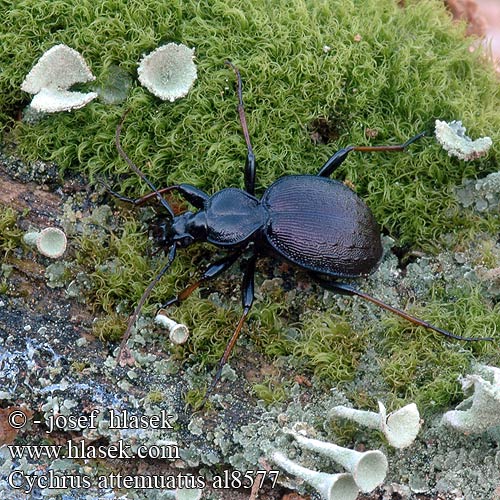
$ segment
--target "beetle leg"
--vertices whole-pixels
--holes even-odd
[[[169,249],[167,262],[157,275],[153,279],[143,293],[132,315],[130,316],[127,327],[119,347],[117,358],[119,362],[122,366],[125,366],[126,362],[124,354],[127,349],[126,345],[136,320],[144,304],[154,287],[159,281],[170,267],[176,255],[176,246],[174,243]]]
[[[391,151],[400,152],[405,150],[410,145],[425,135],[427,131],[424,131],[407,140],[405,143],[397,145],[364,146],[349,146],[338,151],[330,157],[317,174],[317,176],[326,177],[330,176],[337,167],[341,165],[351,151],[370,152],[376,152]]]
[[[199,189],[188,184],[182,184],[178,185],[174,185],[158,190],[158,193],[163,194],[175,190],[187,201],[197,209],[203,209],[205,201],[209,199],[208,195]],[[156,196],[156,192],[151,192],[135,200],[134,199],[134,204],[139,206],[147,202]]]
[[[209,197],[207,194],[195,187],[187,184],[173,185],[160,189],[156,192],[154,191],[135,199],[124,196],[110,189],[107,185],[103,183],[109,193],[120,200],[131,204],[135,206],[141,206],[148,202],[157,198],[157,194],[161,195],[176,190],[190,203],[196,208],[201,209],[204,207],[204,203]]]
[[[340,166],[350,152],[354,150],[354,146],[349,146],[338,151],[333,155],[327,161],[320,170],[317,175],[323,177],[329,177],[338,166]]]
[[[254,276],[257,257],[254,253],[250,258],[247,263],[242,283],[242,302],[243,312],[232,336],[227,345],[218,365],[217,371],[206,393],[203,401],[203,405],[221,378],[222,370],[228,359],[236,343],[240,333],[252,306],[254,299]]]
[[[245,185],[245,190],[250,194],[254,196],[256,163],[250,139],[244,108],[242,92],[242,83],[241,76],[238,69],[231,61],[228,60],[224,62],[233,69],[236,75],[237,79],[238,107],[238,112],[247,148],[247,154],[245,166],[245,173],[244,177]]]
[[[450,338],[467,341],[492,341],[492,337],[486,337],[476,338],[459,336],[437,327],[425,321],[410,315],[407,313],[397,308],[391,306],[353,287],[349,284],[319,279],[319,283],[325,288],[332,290],[336,292],[348,295],[360,297],[409,321],[415,324],[437,332]]]
[[[243,248],[241,250],[226,256],[212,264],[208,267],[198,280],[185,288],[177,295],[169,300],[161,306],[161,309],[165,309],[174,304],[178,304],[189,297],[193,291],[197,289],[204,282],[216,277],[226,270],[240,257],[243,252]]]
[[[249,150],[247,154],[245,165],[245,189],[249,194],[254,195],[256,162],[253,152]]]

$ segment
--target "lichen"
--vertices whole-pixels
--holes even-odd
[[[69,90],[74,84],[83,83],[96,79],[79,52],[63,44],[58,44],[45,52],[25,78],[21,85],[22,90],[35,95],[32,100],[31,105],[36,111],[52,113],[60,111],[67,111],[81,108],[97,97],[97,93],[93,92],[83,93]]]
[[[447,152],[449,156],[454,156],[462,160],[467,161],[477,159],[487,154],[492,145],[492,141],[490,137],[484,137],[474,140],[465,135],[466,130],[461,121],[452,121],[448,123],[440,120],[436,120],[435,127],[435,134],[438,141]]]
[[[192,86],[197,76],[196,67],[193,60],[194,56],[194,49],[190,49],[182,44],[169,43],[144,56],[140,61],[138,69],[139,81],[155,95],[163,100],[167,100],[171,102],[186,95]]]
[[[500,198],[500,172],[494,172],[479,180],[468,179],[464,179],[461,186],[456,189],[456,194],[459,201],[464,207],[472,207],[479,212],[485,212],[489,211],[496,212],[499,210]]]
[[[456,409],[446,412],[443,416],[442,420],[443,424],[450,426],[456,430],[465,433],[473,433],[477,434],[492,428],[500,429],[500,419],[499,415],[500,405],[500,369],[492,366],[480,366],[475,367],[472,374],[465,375],[460,379],[464,393],[468,394],[473,392],[458,405]]]
[[[21,243],[23,234],[22,230],[17,226],[18,214],[13,208],[0,204],[0,251],[4,260],[14,249],[19,247]]]

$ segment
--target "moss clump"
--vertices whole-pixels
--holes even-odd
[[[160,390],[151,390],[147,395],[147,400],[151,403],[155,404],[156,403],[160,403],[164,401],[165,397],[164,393]]]
[[[23,232],[17,226],[18,213],[13,209],[4,205],[0,204],[0,254],[4,259],[16,248],[22,245],[22,238]]]
[[[132,303],[133,299],[141,296],[146,281],[143,277],[151,276],[151,263],[148,257],[148,240],[143,228],[134,220],[125,218],[123,226],[117,233],[111,232],[106,239],[95,235],[85,235],[79,240],[80,245],[79,260],[91,263],[94,270],[90,274],[92,281],[92,292],[95,296],[95,301],[103,309],[110,314],[116,311],[116,306],[128,295]],[[130,306],[129,302],[120,305]]]
[[[197,389],[192,389],[187,391],[184,396],[184,400],[187,406],[188,406],[195,410],[201,407],[201,406],[204,401],[206,393],[206,389],[195,388]],[[211,405],[210,401],[207,401],[205,407],[205,408],[210,409]]]
[[[313,373],[320,384],[329,385],[336,382],[352,380],[355,375],[359,360],[366,347],[366,338],[364,333],[354,332],[346,318],[336,315],[325,316],[324,311],[305,312],[299,320],[291,326],[290,321],[291,307],[282,292],[279,299],[267,297],[255,304],[252,316],[253,321],[250,325],[252,339],[257,348],[267,355],[277,357],[290,356],[290,361],[295,370],[300,372]],[[317,297],[311,292],[310,302],[317,302]]]
[[[423,409],[446,406],[459,399],[462,394],[458,378],[469,371],[470,365],[478,355],[495,366],[500,365],[500,355],[498,351],[498,343],[500,339],[500,313],[498,304],[490,307],[484,304],[479,289],[465,290],[456,290],[456,301],[447,303],[435,302],[431,305],[421,309],[418,314],[432,323],[445,327],[450,331],[463,336],[480,337],[493,337],[493,342],[473,342],[449,341],[438,334],[409,324],[403,325],[396,319],[391,318],[382,348],[379,356],[383,377],[390,387],[396,403],[400,405],[404,403],[415,402]]]
[[[73,370],[79,373],[83,372],[83,370],[89,366],[88,363],[84,362],[75,361],[71,363],[71,366]]]
[[[77,271],[84,270],[89,279],[89,284],[85,292],[97,310],[103,310],[109,315],[124,314],[125,318],[130,315],[145,289],[164,264],[164,258],[161,253],[157,256],[152,255],[156,250],[149,239],[147,226],[136,220],[130,212],[123,212],[115,216],[114,223],[105,231],[96,231],[92,225],[86,226],[83,233],[76,238],[77,255]],[[150,312],[153,308],[152,304],[161,304],[174,293],[173,289],[178,280],[180,284],[189,270],[188,262],[198,249],[194,248],[190,253],[178,256],[170,271],[154,289],[143,312]],[[115,323],[110,319],[110,324]]]
[[[359,360],[366,347],[366,340],[364,334],[353,331],[349,323],[343,318],[335,315],[325,318],[324,314],[312,313],[302,319],[302,329],[301,334],[294,347],[292,352],[299,365],[312,371],[317,376],[319,381],[329,385],[336,382],[350,380],[354,377]]]
[[[115,153],[113,133],[124,109],[131,108],[123,138],[125,148],[158,186],[186,181],[210,192],[229,186],[241,186],[245,149],[236,114],[232,72],[222,64],[229,57],[242,69],[249,126],[259,164],[257,193],[283,174],[316,172],[337,148],[350,144],[401,142],[431,125],[436,117],[462,119],[473,135],[490,135],[498,145],[500,90],[492,70],[488,69],[479,51],[471,52],[462,27],[455,26],[438,0],[408,1],[403,8],[393,0],[276,1],[246,0],[235,7],[231,2],[216,0],[210,3],[107,0],[100,3],[98,10],[90,0],[83,0],[76,5],[46,0],[20,0],[5,11],[0,32],[0,121],[12,125],[25,157],[53,159],[64,169],[83,169],[92,179],[99,175],[107,179],[126,173],[128,177],[120,183],[123,191],[133,196],[145,190]],[[412,147],[412,154],[354,154],[335,176],[348,178],[373,209],[379,222],[403,243],[434,244],[437,235],[458,224],[467,226],[472,221],[450,215],[451,187],[465,178],[496,170],[494,150],[486,160],[463,166],[426,141]],[[187,98],[173,104],[163,103],[134,82],[124,105],[114,106],[97,101],[76,112],[44,117],[35,126],[13,121],[12,116],[29,98],[19,90],[20,82],[43,52],[57,43],[64,43],[81,52],[97,77],[96,88],[105,84],[112,67],[134,76],[141,56],[169,40],[196,47],[199,79]],[[318,146],[310,139],[310,124],[323,117],[339,136],[337,142]],[[366,139],[366,131],[377,132],[376,139]]]
[[[284,401],[287,397],[287,393],[283,385],[273,379],[265,380],[261,383],[253,385],[252,388],[255,395],[258,399],[263,401],[268,404],[278,403]]]
[[[113,313],[108,313],[108,314],[95,320],[92,326],[92,334],[96,337],[102,340],[111,341],[111,342],[120,340],[123,336],[127,325],[127,320],[126,316]]]
[[[239,318],[237,310],[219,305],[207,299],[202,299],[195,295],[188,299],[177,309],[171,313],[172,317],[188,326],[191,333],[189,341],[184,348],[197,357],[197,362],[203,366],[207,364],[211,366],[215,365],[221,357],[228,342],[232,335]],[[237,352],[237,346],[234,351]]]

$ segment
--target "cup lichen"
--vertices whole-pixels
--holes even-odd
[[[370,428],[382,431],[391,446],[398,448],[404,448],[411,445],[415,439],[421,427],[420,415],[417,407],[415,403],[409,404],[389,414],[388,415],[384,404],[379,401],[379,413],[341,406],[332,407],[329,417],[343,417]]]
[[[26,233],[23,238],[24,242],[29,245],[35,245],[40,253],[45,256],[56,259],[62,256],[66,250],[67,244],[67,239],[65,234],[61,229],[53,227],[48,227],[39,232],[35,231]]]
[[[464,433],[481,433],[491,428],[500,426],[500,368],[492,366],[477,365],[475,373],[467,375],[461,379],[463,392],[468,393],[472,388],[473,394],[461,402],[454,410],[446,412],[442,418],[442,423]]]
[[[309,438],[294,430],[286,429],[283,431],[291,435],[302,448],[319,453],[330,458],[341,465],[350,472],[358,488],[363,492],[370,492],[382,484],[387,473],[388,463],[386,456],[380,450],[373,450],[362,452],[339,446],[332,443],[315,439]]]
[[[319,472],[301,466],[288,458],[282,453],[278,451],[273,451],[270,456],[271,460],[286,471],[309,484],[319,492],[324,500],[355,500],[358,495],[358,488],[351,475],[346,473],[334,474]]]
[[[161,310],[155,317],[155,322],[169,331],[169,335],[170,341],[174,344],[182,344],[186,342],[189,336],[189,331],[186,325],[176,322],[164,314]]]
[[[79,52],[63,44],[59,44],[46,51],[25,78],[21,86],[21,90],[35,95],[30,106],[38,111],[51,113],[55,112],[81,108],[98,96],[95,92],[82,93],[69,90],[72,85],[91,81],[95,79],[90,69]]]
[[[189,91],[197,77],[197,71],[193,60],[195,51],[182,44],[169,43],[160,47],[142,58],[139,64],[138,71],[139,82],[144,86],[152,93],[163,100],[167,100],[171,102],[186,95]]]
[[[490,137],[482,137],[473,141],[471,138],[465,135],[466,130],[461,121],[454,120],[448,123],[444,121],[436,120],[435,125],[435,134],[438,141],[447,152],[449,156],[454,156],[462,160],[467,161],[476,159],[486,155],[492,145],[492,141]]]

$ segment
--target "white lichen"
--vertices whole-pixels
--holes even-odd
[[[187,326],[183,324],[178,323],[173,320],[165,315],[161,311],[155,318],[155,322],[164,328],[168,329],[169,333],[169,337],[172,343],[177,344],[182,344],[186,342],[189,336],[189,331]]]
[[[379,401],[379,413],[361,410],[342,406],[336,406],[330,412],[330,418],[335,417],[342,417],[356,422],[367,427],[381,431],[385,436],[390,445],[397,448],[404,448],[411,445],[417,436],[421,426],[420,415],[416,404],[412,403],[401,408],[387,415],[386,409],[383,403]]]
[[[202,491],[201,489],[185,488],[179,488],[175,490],[164,490],[162,493],[162,497],[169,498],[175,500],[201,500]]]
[[[358,495],[358,488],[351,475],[346,473],[334,474],[330,474],[309,469],[300,465],[289,459],[282,453],[278,451],[271,452],[270,458],[273,462],[288,473],[307,483],[317,490],[324,500],[355,500]]]
[[[388,462],[386,457],[380,450],[372,450],[364,452],[360,452],[323,441],[309,438],[294,430],[286,429],[283,431],[293,436],[301,448],[319,453],[330,458],[344,467],[352,476],[358,488],[363,492],[370,492],[382,484],[386,476],[388,467]]]
[[[461,121],[454,121],[448,122],[436,120],[435,125],[435,135],[437,140],[448,153],[449,156],[454,156],[465,161],[469,161],[486,155],[492,144],[491,137],[483,137],[473,141],[472,139],[465,135],[466,130]]]
[[[69,91],[70,87],[77,83],[85,83],[96,79],[79,52],[63,44],[59,44],[46,51],[28,74],[21,85],[22,90],[35,95],[30,106],[40,112],[55,112],[81,108],[96,97],[98,93],[92,92],[85,93]]]
[[[51,258],[56,259],[63,255],[67,246],[67,239],[65,233],[60,229],[53,227],[49,227],[39,231],[34,231],[26,233],[23,237],[24,243],[31,245],[35,245],[41,254]]]
[[[52,112],[67,111],[73,109],[79,109],[81,108],[93,100],[96,96],[94,92],[84,93],[65,90],[51,89],[43,88],[39,93],[35,95],[31,102],[31,107],[37,111],[52,113]]]
[[[163,100],[167,100],[171,102],[186,95],[192,86],[197,77],[197,71],[193,60],[195,51],[182,44],[169,43],[160,47],[142,58],[139,64],[138,71],[138,76],[140,83],[144,86],[152,93]]]
[[[500,368],[491,366],[477,365],[475,373],[467,375],[461,379],[462,387],[465,394],[468,394],[472,389],[473,393],[458,405],[455,410],[449,411],[444,414],[442,418],[442,423],[464,433],[480,433],[485,431],[494,427],[500,426]]]

